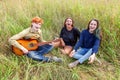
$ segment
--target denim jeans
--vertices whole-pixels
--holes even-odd
[[[30,52],[26,55],[29,57],[33,59],[33,60],[42,61],[46,61],[47,62],[49,58],[44,56],[44,54],[46,54],[53,49],[53,45],[45,44],[46,45],[39,46],[37,50],[35,51],[28,51]]]
[[[88,49],[84,48],[81,48],[77,50],[73,56],[73,58],[78,59],[78,60],[81,64],[91,56],[92,52],[92,48]]]

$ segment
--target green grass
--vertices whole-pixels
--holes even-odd
[[[120,78],[120,71],[119,67],[120,61],[120,41],[119,43],[120,37],[120,6],[120,1],[118,0],[65,0],[8,0],[1,0],[0,3],[0,80],[119,80]],[[55,49],[50,53],[52,54],[63,58],[64,59],[63,63],[46,63],[34,61],[25,56],[17,56],[13,54],[8,43],[8,39],[13,35],[17,33],[30,26],[31,21],[31,17],[32,18],[36,16],[38,16],[44,19],[44,23],[42,26],[43,36],[45,40],[52,40],[54,36],[59,36],[60,31],[63,26],[63,25],[65,18],[70,17],[75,21],[75,26],[81,31],[86,28],[88,23],[92,18],[97,18],[100,22],[100,27],[103,35],[102,40],[101,46],[97,55],[103,64],[100,66],[97,61],[96,63],[90,65],[85,62],[84,64],[80,65],[73,69],[69,69],[67,65],[75,59],[70,58],[66,55],[61,55],[59,49]]]

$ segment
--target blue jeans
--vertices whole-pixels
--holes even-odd
[[[91,56],[92,52],[92,48],[88,49],[84,48],[81,48],[77,50],[73,56],[73,58],[78,59],[78,60],[81,64]]]
[[[46,54],[53,49],[53,45],[45,44],[46,45],[39,46],[37,50],[35,51],[28,51],[30,52],[26,55],[29,57],[33,59],[33,60],[42,61],[46,61],[47,62],[49,58],[44,56],[44,54]]]

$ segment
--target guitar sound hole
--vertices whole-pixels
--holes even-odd
[[[32,43],[29,44],[30,47],[34,47],[34,44]]]

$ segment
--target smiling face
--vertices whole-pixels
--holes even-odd
[[[41,25],[41,23],[32,23],[32,27],[31,27],[33,31],[38,31],[40,29]]]
[[[71,30],[73,27],[73,20],[69,18],[68,17],[65,21],[64,25],[66,26],[67,30]]]
[[[67,27],[68,26],[72,26],[72,24],[73,24],[71,19],[68,18],[65,23]]]
[[[94,32],[98,27],[98,22],[94,20],[92,20],[89,24],[89,32],[94,33]]]

